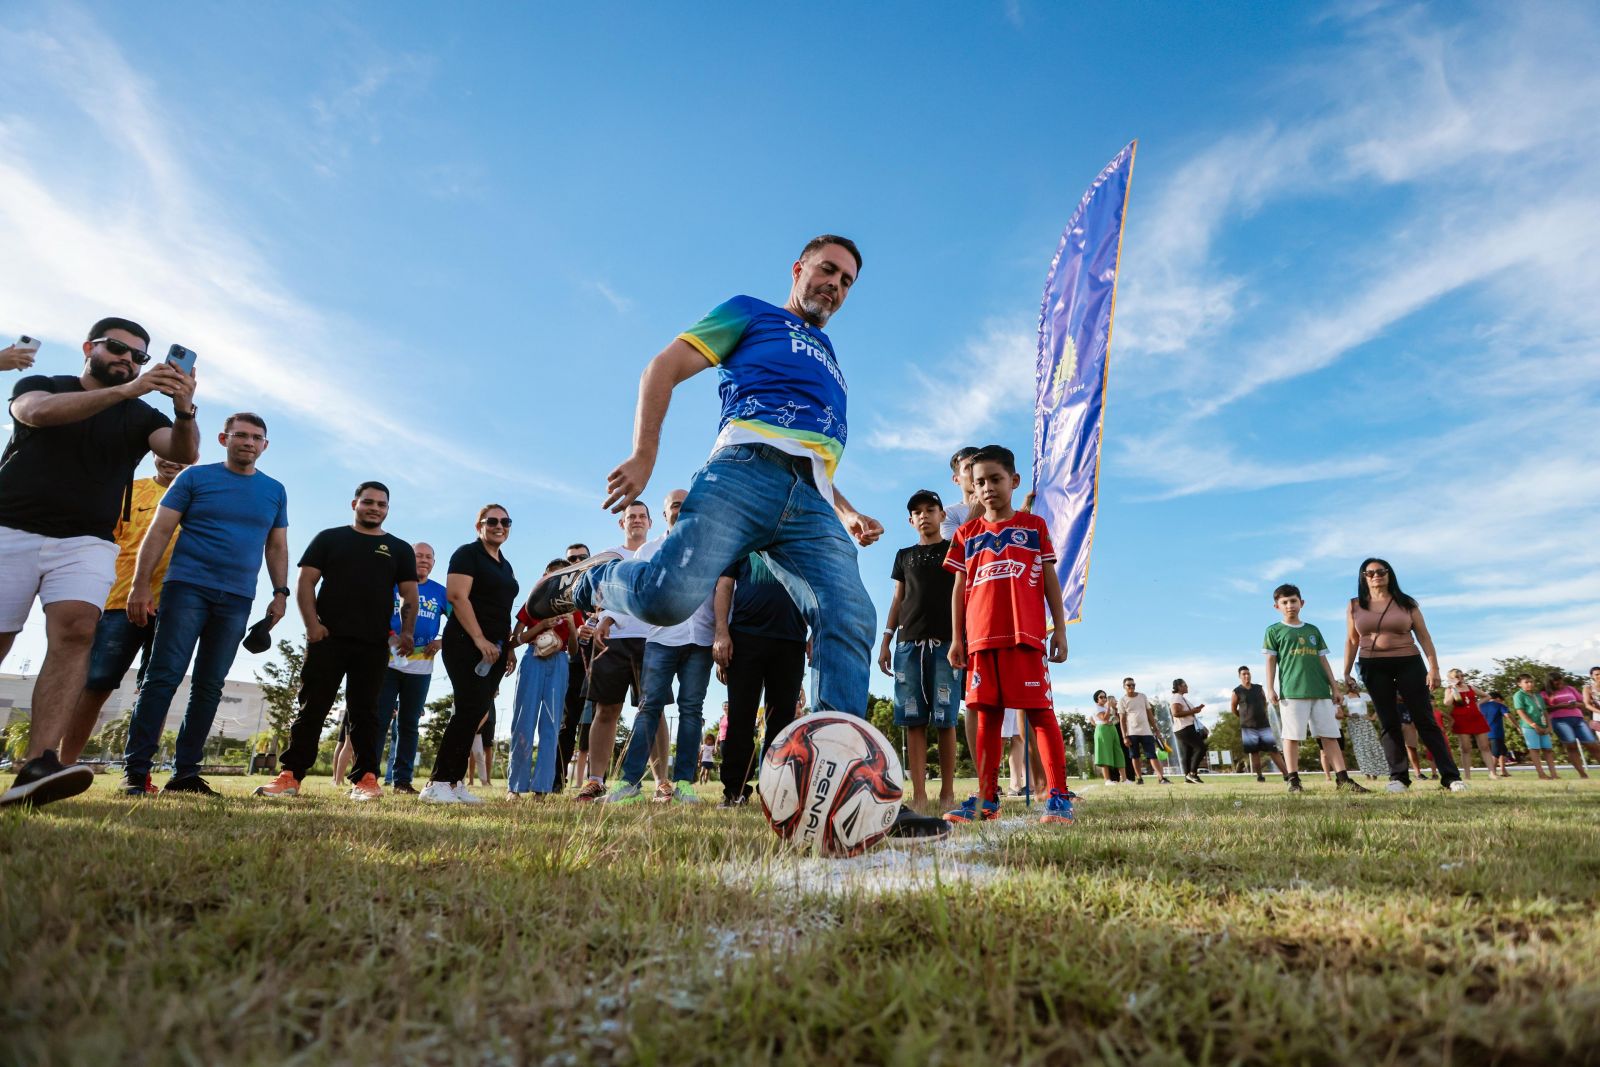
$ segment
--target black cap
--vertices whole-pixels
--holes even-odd
[[[264,617],[250,628],[242,642],[242,647],[252,653],[258,654],[268,651],[272,644],[270,633],[271,625],[271,620]]]

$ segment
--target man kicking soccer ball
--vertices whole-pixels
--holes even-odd
[[[792,266],[790,295],[782,307],[748,296],[733,296],[679,336],[652,360],[641,377],[632,454],[609,474],[604,506],[618,511],[643,493],[656,463],[661,427],[675,387],[710,367],[717,367],[722,404],[719,432],[711,456],[692,481],[676,523],[652,559],[625,560],[606,552],[546,576],[533,588],[526,609],[536,620],[593,608],[597,602],[657,626],[680,623],[702,605],[729,564],[759,550],[812,627],[817,707],[865,716],[876,614],[862,583],[851,538],[866,547],[884,532],[880,522],[856,511],[832,482],[847,439],[845,380],[831,342],[821,329],[844,303],[862,267],[859,249],[847,238],[824,234],[808,242]],[[900,833],[942,834],[942,823],[905,813]]]

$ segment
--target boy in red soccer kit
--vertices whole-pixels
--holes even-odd
[[[944,816],[950,822],[988,821],[999,818],[999,777],[1004,709],[1015,708],[1026,714],[1045,765],[1049,796],[1041,822],[1073,822],[1073,809],[1066,783],[1064,741],[1054,712],[1046,660],[1065,663],[1068,654],[1063,603],[1048,526],[1042,518],[1012,509],[1012,495],[1020,483],[1013,452],[996,444],[981,448],[972,458],[971,475],[982,512],[961,525],[953,535],[944,566],[957,574],[953,594],[953,636],[948,658],[954,667],[967,670],[967,706],[978,715],[979,794]],[[1046,646],[1046,606],[1055,627]]]

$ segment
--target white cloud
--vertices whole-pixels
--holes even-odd
[[[601,280],[596,280],[589,283],[592,288],[611,305],[618,314],[626,314],[633,306],[633,300],[620,294],[606,282]]]
[[[930,374],[916,367],[908,368],[917,380],[917,387],[893,417],[894,425],[877,424],[867,434],[867,444],[873,448],[947,455],[961,443],[970,443],[994,429],[1004,416],[1032,411],[1035,386],[1034,371],[1037,349],[1037,331],[1023,330],[1010,323],[990,321],[977,336],[964,343],[962,355]]]

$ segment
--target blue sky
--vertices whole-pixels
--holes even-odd
[[[347,521],[351,487],[372,476],[393,486],[392,531],[448,549],[469,538],[476,507],[498,500],[518,519],[508,552],[526,581],[570,540],[613,544],[615,525],[599,508],[605,472],[628,453],[638,371],[678,331],[734,292],[782,301],[794,252],[814,232],[849,233],[865,253],[860,283],[829,329],[850,383],[852,432],[838,484],[891,532],[860,559],[869,590],[886,612],[893,548],[910,540],[902,503],[919,486],[949,489],[945,459],[956,445],[997,440],[1028,454],[1038,296],[1061,229],[1089,180],[1128,139],[1141,139],[1122,258],[1097,538],[1085,612],[1055,683],[1062,708],[1131,672],[1152,693],[1180,674],[1216,708],[1241,661],[1255,664],[1275,582],[1296,580],[1334,643],[1360,558],[1385,555],[1425,606],[1447,667],[1530,653],[1579,669],[1600,661],[1596,400],[1600,400],[1600,146],[1600,17],[1589,5],[1062,5],[1015,0],[931,10],[925,5],[494,5],[108,6],[7,2],[0,10],[0,333],[42,336],[42,370],[76,373],[81,332],[100,314],[123,313],[200,352],[198,403],[208,432],[238,407],[264,413],[274,442],[261,467],[289,485],[294,552],[318,529]],[[715,437],[715,381],[708,373],[679,390],[648,500],[686,482]],[[37,613],[6,667],[43,655]]]

